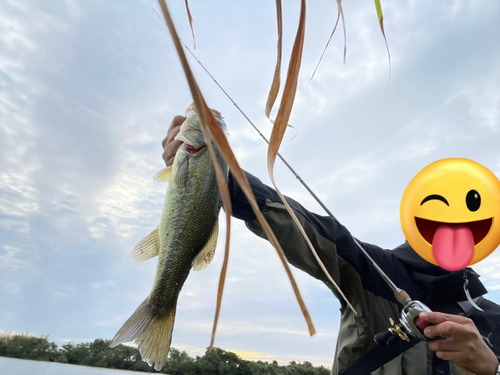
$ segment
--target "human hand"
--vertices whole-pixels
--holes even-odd
[[[186,117],[180,115],[176,115],[173,119],[168,130],[167,135],[162,142],[162,146],[164,151],[162,156],[164,160],[167,167],[172,165],[174,161],[176,153],[179,148],[183,142],[174,139],[179,132],[180,128]]]
[[[426,313],[420,313],[419,317],[423,320],[433,324],[424,329],[424,335],[430,338],[435,337],[444,337],[428,343],[429,349],[436,352],[437,357],[446,360],[451,361],[463,366],[478,375],[494,375],[498,365],[498,359],[489,347],[487,346],[472,320],[463,316],[447,314],[436,312],[428,312]]]

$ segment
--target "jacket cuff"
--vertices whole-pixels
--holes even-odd
[[[231,172],[229,172],[228,181],[228,186],[230,193],[233,212],[233,217],[246,221],[253,221],[256,217],[243,191],[233,176]],[[267,187],[257,178],[249,173],[245,172],[255,197],[260,210],[264,207],[266,200],[267,193],[265,191]]]

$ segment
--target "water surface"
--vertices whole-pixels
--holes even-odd
[[[151,373],[131,371],[92,367],[76,365],[51,362],[36,361],[13,358],[1,357],[0,355],[0,374],[3,375],[126,375],[151,374]]]

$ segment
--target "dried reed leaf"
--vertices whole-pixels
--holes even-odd
[[[210,145],[209,150],[216,169],[217,180],[226,216],[226,235],[224,257],[223,263],[219,280],[215,314],[210,344],[210,348],[214,346],[215,336],[219,318],[223,293],[226,279],[229,256],[230,248],[231,224],[232,208],[231,200],[228,188],[227,187],[226,177],[223,173],[213,149],[212,145]],[[220,186],[224,186],[226,189],[220,189]]]
[[[217,145],[221,154],[229,166],[232,174],[240,186],[266,234],[268,239],[275,248],[290,280],[293,289],[302,312],[306,320],[311,335],[315,334],[315,330],[311,318],[299,291],[280,245],[266,220],[261,213],[245,174],[239,165],[228,143],[224,133],[215,120],[208,107],[199,88],[188,63],[167,6],[164,0],[158,0],[166,23],[173,40],[176,49],[187,80],[200,121],[205,132],[209,133]],[[224,200],[227,190],[227,184],[223,186],[218,185]],[[215,332],[215,326],[213,332]]]
[[[338,8],[341,16],[343,28],[344,42],[344,50],[343,61],[345,65],[346,59],[346,41],[346,30],[345,19],[342,4],[342,0],[337,0]]]
[[[276,0],[277,24],[278,32],[277,55],[277,60],[273,79],[270,91],[267,100],[265,108],[265,113],[268,118],[272,122],[270,115],[278,94],[280,86],[280,81],[282,54],[282,11],[281,0]]]
[[[345,65],[346,59],[346,31],[345,20],[341,0],[337,0],[338,9],[338,13],[335,25],[331,34],[326,44],[319,60],[313,72],[307,85],[308,88],[315,75],[319,66],[322,61],[331,41],[332,38],[335,33],[338,26],[339,20],[342,19],[343,30],[344,40],[344,46],[343,61]]]
[[[290,59],[288,69],[287,76],[280,105],[274,124],[269,144],[268,153],[268,172],[273,176],[274,163],[286,129],[293,105],[296,91],[302,56],[305,32],[306,0],[301,0],[301,11],[299,20],[299,24]]]
[[[188,0],[185,0],[185,4],[189,22],[192,34],[193,40],[193,49],[196,49],[196,40],[194,31],[193,20],[189,7]]]
[[[312,74],[308,83],[308,87],[309,85],[313,79],[320,64],[321,63],[330,43],[333,36],[337,28],[341,15],[340,8],[339,8],[336,22],[332,32],[326,44],[318,62]]]
[[[375,0],[375,3],[379,22],[381,31],[382,32],[386,47],[388,55],[390,72],[389,73],[389,81],[391,74],[392,70],[391,57],[387,40],[384,28],[383,17],[382,9],[381,5],[380,0]]]
[[[303,47],[305,36],[306,4],[306,0],[301,0],[301,9],[298,28],[291,55],[285,84],[283,94],[278,112],[273,128],[269,143],[267,163],[269,175],[276,190],[287,210],[306,241],[313,255],[330,282],[334,285],[339,293],[353,312],[357,315],[357,312],[349,302],[341,290],[331,276],[319,257],[298,219],[283,195],[277,187],[274,176],[274,165],[287,125],[291,112],[296,92],[302,56]]]

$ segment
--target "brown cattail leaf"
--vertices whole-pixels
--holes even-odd
[[[167,6],[164,0],[158,0],[169,31],[171,35],[187,80],[200,121],[205,132],[210,133],[219,150],[229,167],[233,176],[239,184],[255,214],[266,234],[269,241],[275,248],[290,280],[293,289],[302,312],[305,318],[311,335],[315,334],[315,330],[311,318],[299,291],[280,245],[266,220],[260,211],[252,190],[244,172],[240,167],[228,143],[224,133],[211,113],[200,91],[191,69],[188,63]],[[227,184],[223,186],[219,186],[221,192],[221,196],[226,195],[222,191],[227,190]]]
[[[219,188],[226,216],[226,233],[224,257],[223,263],[219,280],[215,313],[211,339],[210,344],[211,348],[214,344],[216,331],[220,314],[223,293],[226,279],[229,256],[230,248],[231,222],[232,210],[231,198],[227,186],[226,177],[223,173],[216,156],[211,143],[210,144],[209,150],[215,166],[218,186],[224,186],[225,190]]]
[[[226,231],[226,242],[225,247],[224,258],[220,276],[219,280],[217,297],[216,308],[211,338],[210,347],[213,347],[220,313],[222,299],[225,283],[228,265],[229,256],[230,248],[230,229],[231,224],[230,222],[232,214],[232,209],[228,211],[228,206],[224,205],[225,210],[226,214],[226,227],[228,228]],[[222,199],[229,200],[230,203],[230,198],[228,190],[224,191],[227,193],[227,197]]]
[[[305,33],[306,7],[306,0],[301,0],[301,9],[298,28],[290,59],[283,95],[274,125],[269,143],[268,154],[268,170],[272,183],[290,215],[306,241],[313,255],[330,282],[334,285],[339,293],[353,312],[357,315],[355,310],[331,276],[322,262],[295,214],[291,208],[283,195],[277,187],[274,176],[274,165],[278,151],[282,141],[292,109],[297,87],[298,77],[300,69]]]
[[[375,0],[375,3],[379,22],[381,31],[382,32],[386,47],[388,55],[390,72],[389,73],[389,81],[390,79],[392,69],[391,58],[391,57],[387,40],[384,28],[383,17],[382,9],[381,5],[380,0]]]
[[[295,97],[302,56],[305,32],[306,0],[301,0],[301,11],[299,20],[299,24],[290,59],[288,69],[287,76],[281,101],[275,121],[270,139],[268,151],[268,170],[271,176],[273,173],[274,163],[286,129],[293,105]]]
[[[343,61],[345,65],[346,59],[346,52],[347,46],[346,48],[347,43],[346,30],[345,19],[342,4],[342,0],[337,0],[338,8],[341,16],[343,28],[344,42],[344,50]]]
[[[340,9],[339,7],[338,12],[337,19],[332,32],[326,44],[318,62],[312,74],[308,83],[308,87],[309,85],[313,79],[319,66],[322,61],[325,54],[328,48],[332,38],[337,28],[341,15]]]
[[[301,296],[296,283],[289,267],[282,249],[272,230],[262,214],[254,197],[253,192],[244,172],[240,167],[230,147],[224,134],[211,115],[208,121],[213,138],[217,144],[219,150],[230,167],[231,173],[240,186],[265,232],[270,243],[274,246],[277,251],[281,261],[290,280],[298,302],[307,323],[311,336],[315,334],[315,329],[304,302]],[[203,98],[202,104],[207,112],[209,110]]]
[[[341,0],[337,0],[338,10],[338,12],[337,19],[332,32],[327,42],[319,60],[308,83],[308,85],[309,85],[311,81],[312,81],[321,62],[328,48],[332,38],[337,28],[340,19],[342,19],[343,30],[344,40],[344,48],[343,61],[345,65],[346,57],[346,33],[345,20]]]
[[[276,0],[277,22],[278,32],[277,55],[277,60],[273,79],[270,91],[267,100],[265,108],[265,113],[268,118],[272,122],[270,115],[278,94],[280,86],[280,81],[282,53],[282,11],[281,0]]]
[[[190,26],[192,34],[193,40],[193,49],[196,49],[196,40],[194,31],[193,20],[189,7],[188,0],[185,0],[186,11],[187,13]]]

